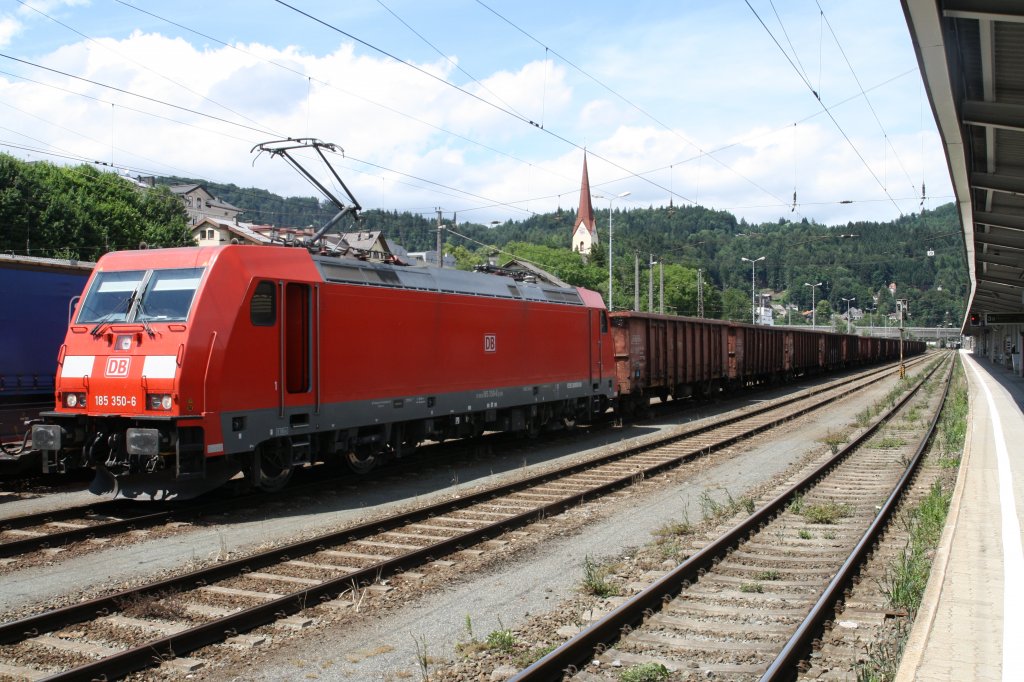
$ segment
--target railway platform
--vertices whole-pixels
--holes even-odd
[[[931,576],[896,679],[902,682],[950,680],[1024,680],[1024,557],[1021,530],[1024,520],[1024,379],[982,357],[961,350],[969,386],[970,409],[964,451],[946,526],[935,556]]]

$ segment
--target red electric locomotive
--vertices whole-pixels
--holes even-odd
[[[421,441],[478,434],[485,430],[535,430],[605,412],[614,396],[615,365],[607,315],[600,295],[587,290],[527,282],[490,274],[401,266],[312,253],[303,248],[231,246],[111,252],[97,262],[59,352],[55,406],[32,431],[33,446],[43,452],[46,470],[95,467],[94,492],[114,491],[125,497],[186,498],[243,475],[257,488],[272,490],[282,487],[296,467],[335,458],[364,473],[385,458],[405,455]]]

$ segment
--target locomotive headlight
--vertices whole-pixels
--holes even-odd
[[[63,405],[68,408],[86,408],[86,397],[85,393],[68,392],[63,394]]]
[[[160,410],[167,411],[171,409],[173,403],[171,394],[147,394],[147,405],[150,410]]]

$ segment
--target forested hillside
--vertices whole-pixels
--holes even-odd
[[[847,305],[875,313],[868,322],[881,326],[898,298],[909,299],[913,326],[959,326],[968,290],[967,271],[958,216],[952,203],[885,223],[863,222],[828,227],[805,220],[749,224],[726,212],[697,207],[631,209],[614,211],[615,308],[632,308],[635,299],[634,262],[640,262],[639,296],[643,310],[648,304],[651,260],[661,262],[654,275],[654,303],[658,306],[663,271],[666,312],[697,315],[697,270],[703,277],[705,316],[750,320],[752,266],[740,258],[763,259],[753,269],[756,290],[772,293],[774,303],[791,303],[797,309],[790,322],[802,323],[800,312],[812,309],[812,288],[820,323],[828,320],[831,311],[845,312]],[[146,191],[115,175],[84,166],[70,168],[44,163],[25,163],[0,154],[0,248],[8,252],[94,259],[106,250],[189,243],[182,207],[164,186]],[[608,293],[607,210],[597,210],[600,245],[588,260],[568,249],[575,211],[559,211],[492,226],[445,221],[445,249],[467,270],[493,256],[501,262],[514,256],[532,261],[571,283]],[[287,227],[321,226],[335,213],[333,207],[312,197],[282,197],[263,190],[178,178],[163,178],[168,183],[200,182],[214,195],[244,210],[241,220]],[[434,249],[437,236],[436,218],[404,212],[371,210],[363,212],[363,229],[380,229],[411,252]],[[888,288],[896,283],[895,298]]]
[[[139,248],[140,244],[154,246],[172,246],[190,243],[191,237],[182,203],[165,188],[143,189],[112,173],[102,172],[88,165],[69,167],[40,162],[28,163],[0,153],[0,250],[10,253],[94,261],[106,251]]]

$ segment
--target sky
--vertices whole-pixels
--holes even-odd
[[[251,151],[260,143],[289,138],[314,138],[337,146],[326,157],[361,206],[488,224],[578,206],[584,152],[597,209],[702,205],[752,222],[809,220],[833,226],[860,220],[887,221],[953,201],[948,170],[900,4],[894,0],[631,0],[547,0],[243,0],[0,0],[0,151],[25,159],[67,164],[88,163],[127,175],[174,175],[264,189],[287,196],[321,196],[281,157]],[[298,150],[300,162],[336,193],[341,189],[314,153]]]

